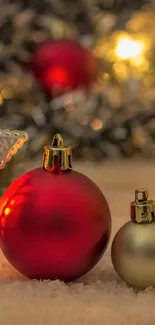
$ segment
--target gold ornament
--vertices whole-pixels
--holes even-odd
[[[131,203],[131,220],[121,227],[115,236],[112,244],[111,255],[113,265],[116,271],[120,277],[128,284],[134,287],[139,288],[145,288],[151,286],[155,287],[155,219],[155,202],[149,199],[148,192],[146,188],[142,188],[135,191],[135,201]]]

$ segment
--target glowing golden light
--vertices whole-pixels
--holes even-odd
[[[103,121],[98,119],[94,119],[91,124],[92,129],[95,131],[100,131],[98,130],[102,129],[103,125]]]
[[[7,217],[10,213],[10,208],[5,208],[4,213]]]
[[[12,98],[13,96],[13,90],[9,87],[5,87],[1,92],[1,93],[3,97],[3,98],[8,99]]]
[[[137,57],[134,63],[136,67],[140,68],[140,70],[146,72],[144,71],[148,71],[149,67],[149,63],[144,57],[140,56],[141,57]]]
[[[128,79],[129,77],[129,73],[128,68],[124,63],[120,62],[116,62],[113,67],[113,70],[118,79],[123,81],[124,79],[124,81]]]
[[[3,103],[3,98],[1,94],[0,95],[0,105],[4,104]]]
[[[141,41],[136,41],[131,38],[126,36],[127,37],[123,37],[118,40],[118,43],[115,50],[115,53],[118,58],[122,60],[132,59],[136,59],[143,54],[144,50],[144,43]]]
[[[103,83],[108,82],[110,76],[106,73],[102,72],[101,72],[98,77],[98,84],[101,84],[102,86],[103,82],[105,82]]]

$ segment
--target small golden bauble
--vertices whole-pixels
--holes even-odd
[[[121,227],[115,236],[112,244],[111,255],[113,265],[118,275],[128,284],[134,287],[143,289],[150,286],[155,287],[155,219],[155,205],[154,201],[150,200],[148,196],[148,192],[146,188],[143,188],[135,191],[135,201],[131,203],[131,220]]]

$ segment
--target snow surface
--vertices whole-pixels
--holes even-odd
[[[129,287],[119,279],[112,267],[110,256],[110,243],[108,248],[100,263],[88,274],[74,283],[67,285],[58,281],[50,282],[51,281],[40,282],[27,280],[17,273],[7,262],[1,253],[0,257],[0,325],[104,325],[155,325],[155,289],[149,288],[143,291],[137,292]],[[88,175],[104,192],[108,200],[111,210],[113,222],[113,226],[111,239],[122,224],[126,222],[129,218],[129,204],[134,198],[134,191],[136,187],[148,186],[151,199],[155,197],[155,163],[149,162],[130,162],[109,162],[99,165],[93,165],[85,163],[81,164],[75,164],[76,169]]]

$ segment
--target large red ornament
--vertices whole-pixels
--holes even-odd
[[[78,87],[82,87],[87,88],[93,83],[96,78],[97,74],[97,63],[95,58],[90,50],[84,47],[78,43],[74,41],[68,40],[54,40],[41,44],[35,51],[32,58],[32,70],[35,76],[41,85],[44,89],[50,96],[54,95],[57,90],[59,93],[63,93],[67,91],[73,90]]]
[[[59,135],[55,135],[53,142],[53,146],[46,146],[44,149],[44,159],[43,168],[37,168],[24,174],[12,183],[5,193],[0,202],[0,241],[2,250],[5,256],[12,265],[25,276],[36,279],[59,279],[68,282],[76,279],[80,277],[90,270],[101,258],[105,250],[109,240],[111,227],[111,219],[108,204],[104,196],[98,187],[87,177],[77,172],[72,170],[71,157],[71,147],[63,147],[63,140]]]

